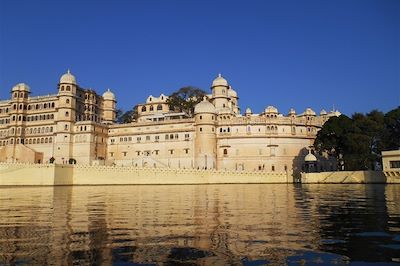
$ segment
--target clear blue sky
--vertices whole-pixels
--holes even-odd
[[[150,0],[136,1],[64,1],[0,0],[0,99],[7,99],[13,85],[19,82],[26,82],[32,89],[32,96],[58,92],[56,87],[61,75],[69,68],[76,77],[80,86],[94,89],[101,93],[110,87],[116,94],[119,107],[126,110],[140,102],[144,102],[148,95],[168,94],[185,85],[193,85],[208,91],[215,76],[220,72],[239,93],[239,103],[242,110],[249,106],[255,112],[260,112],[268,105],[274,105],[285,115],[291,106],[301,113],[308,105],[318,112],[323,108],[331,109],[334,104],[342,113],[367,112],[375,108],[386,112],[400,105],[400,0],[286,1],[154,1]]]

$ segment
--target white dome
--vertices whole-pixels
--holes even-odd
[[[304,111],[304,115],[314,116],[317,114],[310,108],[306,108],[305,113]]]
[[[228,96],[232,97],[237,98],[237,92],[230,87],[228,91]]]
[[[115,100],[115,96],[113,92],[110,91],[110,89],[107,89],[107,91],[103,93],[102,97],[103,97],[104,100]]]
[[[27,84],[23,83],[19,83],[13,87],[12,90],[13,91],[25,91],[30,92],[30,88]]]
[[[314,155],[310,152],[305,156],[305,162],[316,162],[317,160],[316,156]]]
[[[215,106],[207,100],[207,97],[203,97],[203,101],[202,101],[195,106],[194,110],[194,114],[203,113],[215,113],[216,111]]]
[[[221,76],[221,75],[220,73],[216,79],[215,78],[212,84],[212,87],[219,86],[226,86],[227,88],[228,84],[228,83],[226,79]]]
[[[248,106],[245,111],[245,114],[252,114],[252,111]]]
[[[290,109],[288,114],[291,115],[296,115],[296,112],[294,108],[292,108]]]
[[[269,106],[265,109],[265,113],[278,113],[278,109],[273,106]]]
[[[66,83],[73,84],[77,85],[76,80],[75,76],[74,76],[71,74],[69,68],[67,72],[68,73],[63,74],[60,79],[60,82],[58,83]]]
[[[326,115],[327,115],[327,114],[326,110],[322,109],[320,113],[321,116]]]

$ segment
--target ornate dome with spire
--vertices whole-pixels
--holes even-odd
[[[75,76],[71,74],[70,70],[68,68],[67,73],[66,73],[61,76],[59,84],[60,83],[66,83],[73,84],[77,85]]]
[[[214,105],[208,101],[206,96],[204,96],[202,101],[195,106],[194,111],[195,114],[202,113],[216,113],[216,110]]]
[[[228,87],[228,83],[226,79],[221,76],[223,75],[219,74],[218,74],[217,78],[215,78],[212,84],[212,87],[219,86],[224,86]]]
[[[114,100],[115,102],[115,96],[113,92],[109,89],[107,89],[107,91],[103,93],[102,97],[103,97],[104,100]]]

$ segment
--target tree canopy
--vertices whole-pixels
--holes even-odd
[[[191,86],[187,86],[182,88],[181,88],[177,91],[172,93],[167,100],[167,104],[168,104],[171,110],[176,110],[187,113],[191,118],[193,115],[195,105],[201,101],[206,94],[206,92],[196,87]]]
[[[380,162],[381,151],[386,150],[398,149],[400,146],[400,107],[399,107],[385,114],[379,111],[374,110],[366,114],[358,113],[353,114],[351,118],[344,115],[330,118],[318,133],[314,144],[317,151],[322,152],[326,152],[331,155],[336,156],[338,160],[344,159],[345,170],[361,170],[374,169],[376,164]]]
[[[130,123],[136,120],[138,117],[137,104],[134,108],[125,112],[121,109],[118,109],[116,112],[116,122],[120,124]]]

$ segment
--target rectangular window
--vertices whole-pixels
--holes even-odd
[[[155,155],[158,155],[159,154],[159,150],[154,150]]]
[[[159,142],[159,136],[155,136],[155,142]]]
[[[122,152],[124,157],[126,157],[127,153],[128,152]]]
[[[113,157],[114,156],[114,152],[110,152],[110,157]]]
[[[169,152],[171,155],[174,154],[174,150],[172,149],[170,150],[169,151]]]
[[[189,152],[189,149],[185,148],[187,149],[184,149],[186,154],[190,153]]]
[[[390,168],[400,168],[400,161],[390,161]]]
[[[136,151],[137,156],[140,156],[141,151],[140,153],[140,151]]]
[[[141,141],[141,137],[137,137],[137,143],[140,143]]]
[[[150,141],[150,136],[146,136],[146,141]]]

